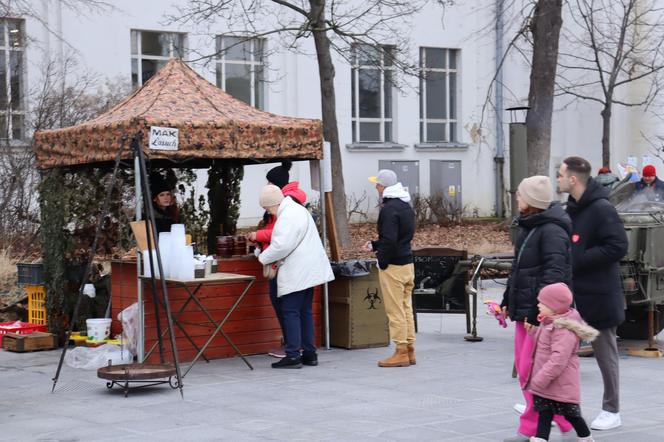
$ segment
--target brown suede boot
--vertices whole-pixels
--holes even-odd
[[[410,365],[416,365],[416,357],[414,348],[414,344],[408,344],[407,346],[408,352],[408,356]]]
[[[410,366],[410,362],[408,356],[408,349],[406,344],[398,344],[396,347],[395,353],[390,357],[382,360],[378,362],[378,366],[383,367],[406,367]]]

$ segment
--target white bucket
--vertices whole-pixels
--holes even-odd
[[[109,318],[95,318],[93,319],[87,319],[86,322],[87,332],[87,336],[92,338],[94,340],[102,340],[106,339],[110,336],[111,322],[112,320]]]

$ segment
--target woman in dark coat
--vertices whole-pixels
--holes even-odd
[[[533,176],[523,180],[518,187],[517,198],[520,215],[517,221],[519,226],[515,245],[515,261],[501,305],[515,324],[515,342],[514,357],[515,365],[526,404],[524,411],[521,415],[517,435],[504,441],[527,441],[536,434],[538,414],[533,408],[533,395],[523,389],[532,361],[533,339],[525,330],[531,325],[538,325],[538,305],[537,297],[541,288],[550,284],[561,282],[571,285],[572,276],[570,235],[571,231],[571,220],[559,203],[552,203],[552,187],[550,179],[545,176]],[[555,420],[563,432],[572,431],[572,426],[560,416],[555,416]]]

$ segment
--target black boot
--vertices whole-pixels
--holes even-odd
[[[298,369],[302,368],[302,357],[296,357],[292,358],[287,356],[276,362],[271,364],[272,368],[279,369]]]
[[[307,366],[317,366],[318,362],[317,353],[314,353],[310,354],[303,354],[302,357],[302,363]]]

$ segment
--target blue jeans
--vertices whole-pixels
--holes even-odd
[[[284,342],[286,341],[285,327],[284,326],[283,316],[278,302],[277,289],[277,278],[269,279],[269,296],[281,329]]]
[[[291,358],[300,357],[300,348],[303,352],[303,355],[308,356],[316,353],[316,349],[314,341],[314,328],[312,310],[313,292],[313,288],[309,288],[304,290],[291,293],[277,298],[278,302],[283,318],[284,330],[286,345],[285,351],[287,356]]]

